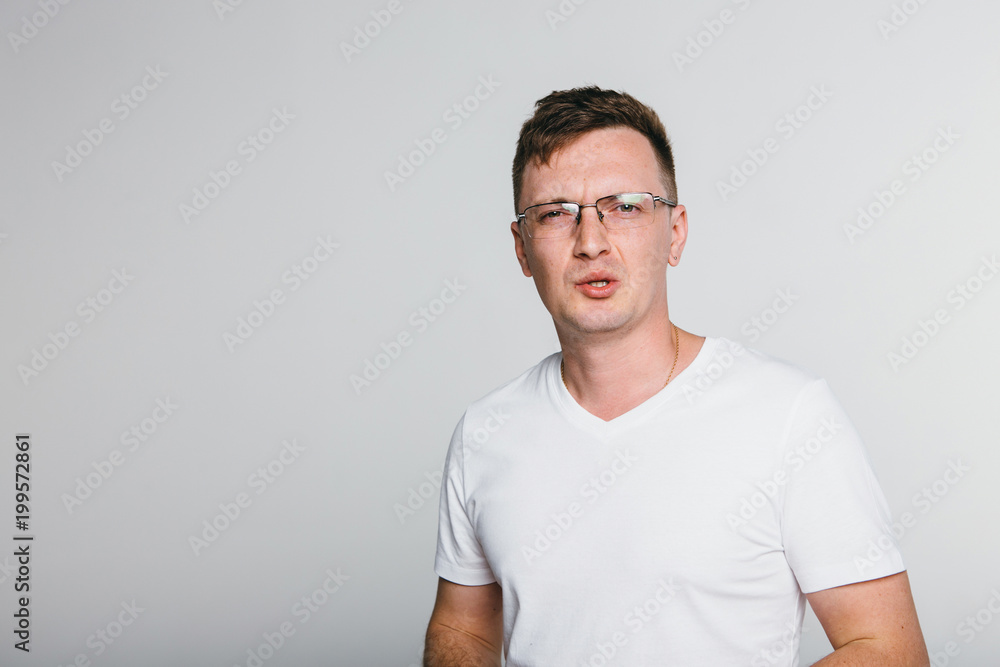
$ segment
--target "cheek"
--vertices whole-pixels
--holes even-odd
[[[657,234],[648,239],[643,243],[627,248],[622,249],[626,256],[627,268],[630,281],[634,286],[639,287],[647,285],[655,278],[662,278],[665,274],[669,251],[668,238],[661,234]]]
[[[560,290],[564,282],[565,272],[565,263],[553,249],[546,248],[542,253],[536,252],[529,255],[533,277],[540,295],[556,295]]]
[[[558,268],[550,261],[543,260],[537,263],[536,275],[540,280],[544,287],[550,288],[556,285],[561,274]]]
[[[548,278],[559,272],[561,266],[558,254],[558,249],[547,245],[540,247],[537,245],[526,248],[526,256],[534,273],[540,277]]]

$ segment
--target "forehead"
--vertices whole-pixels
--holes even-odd
[[[631,128],[605,128],[586,133],[553,154],[545,164],[534,162],[528,165],[524,174],[522,200],[524,206],[557,199],[588,200],[623,191],[646,191],[656,193],[661,189],[659,167],[653,148],[647,138]]]

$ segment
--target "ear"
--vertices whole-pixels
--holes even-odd
[[[670,227],[671,225],[671,239],[670,252],[668,258],[668,263],[672,266],[676,267],[679,263],[687,239],[688,227],[686,211],[683,205],[677,204],[671,212]]]
[[[511,225],[511,229],[514,239],[515,253],[523,273],[527,277],[531,277],[532,275],[525,247],[525,240],[522,236],[521,230],[519,222],[515,220]]]

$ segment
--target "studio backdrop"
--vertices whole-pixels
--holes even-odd
[[[592,84],[628,92],[658,111],[674,144],[680,201],[689,213],[690,235],[681,264],[667,275],[672,319],[695,334],[729,338],[824,376],[861,434],[891,508],[934,665],[994,665],[1000,652],[1000,453],[997,422],[1000,306],[1000,228],[997,224],[1000,141],[1000,4],[981,1],[855,0],[830,4],[754,0],[482,2],[189,0],[181,2],[10,0],[0,7],[2,102],[0,177],[0,541],[0,664],[14,666],[417,665],[437,582],[433,567],[441,470],[449,438],[466,405],[558,349],[552,322],[513,256],[510,168],[518,131],[536,100],[554,90]],[[802,635],[803,664],[831,650],[812,615]],[[882,555],[875,543],[858,564]]]

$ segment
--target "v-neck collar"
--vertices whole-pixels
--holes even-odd
[[[662,389],[642,403],[628,411],[608,421],[602,419],[583,408],[570,393],[562,381],[560,373],[560,366],[562,362],[562,351],[549,357],[549,364],[545,371],[547,385],[557,407],[565,417],[590,432],[601,437],[608,437],[641,421],[658,409],[682,390],[684,385],[707,364],[714,355],[721,339],[707,336],[701,348],[692,362]]]

